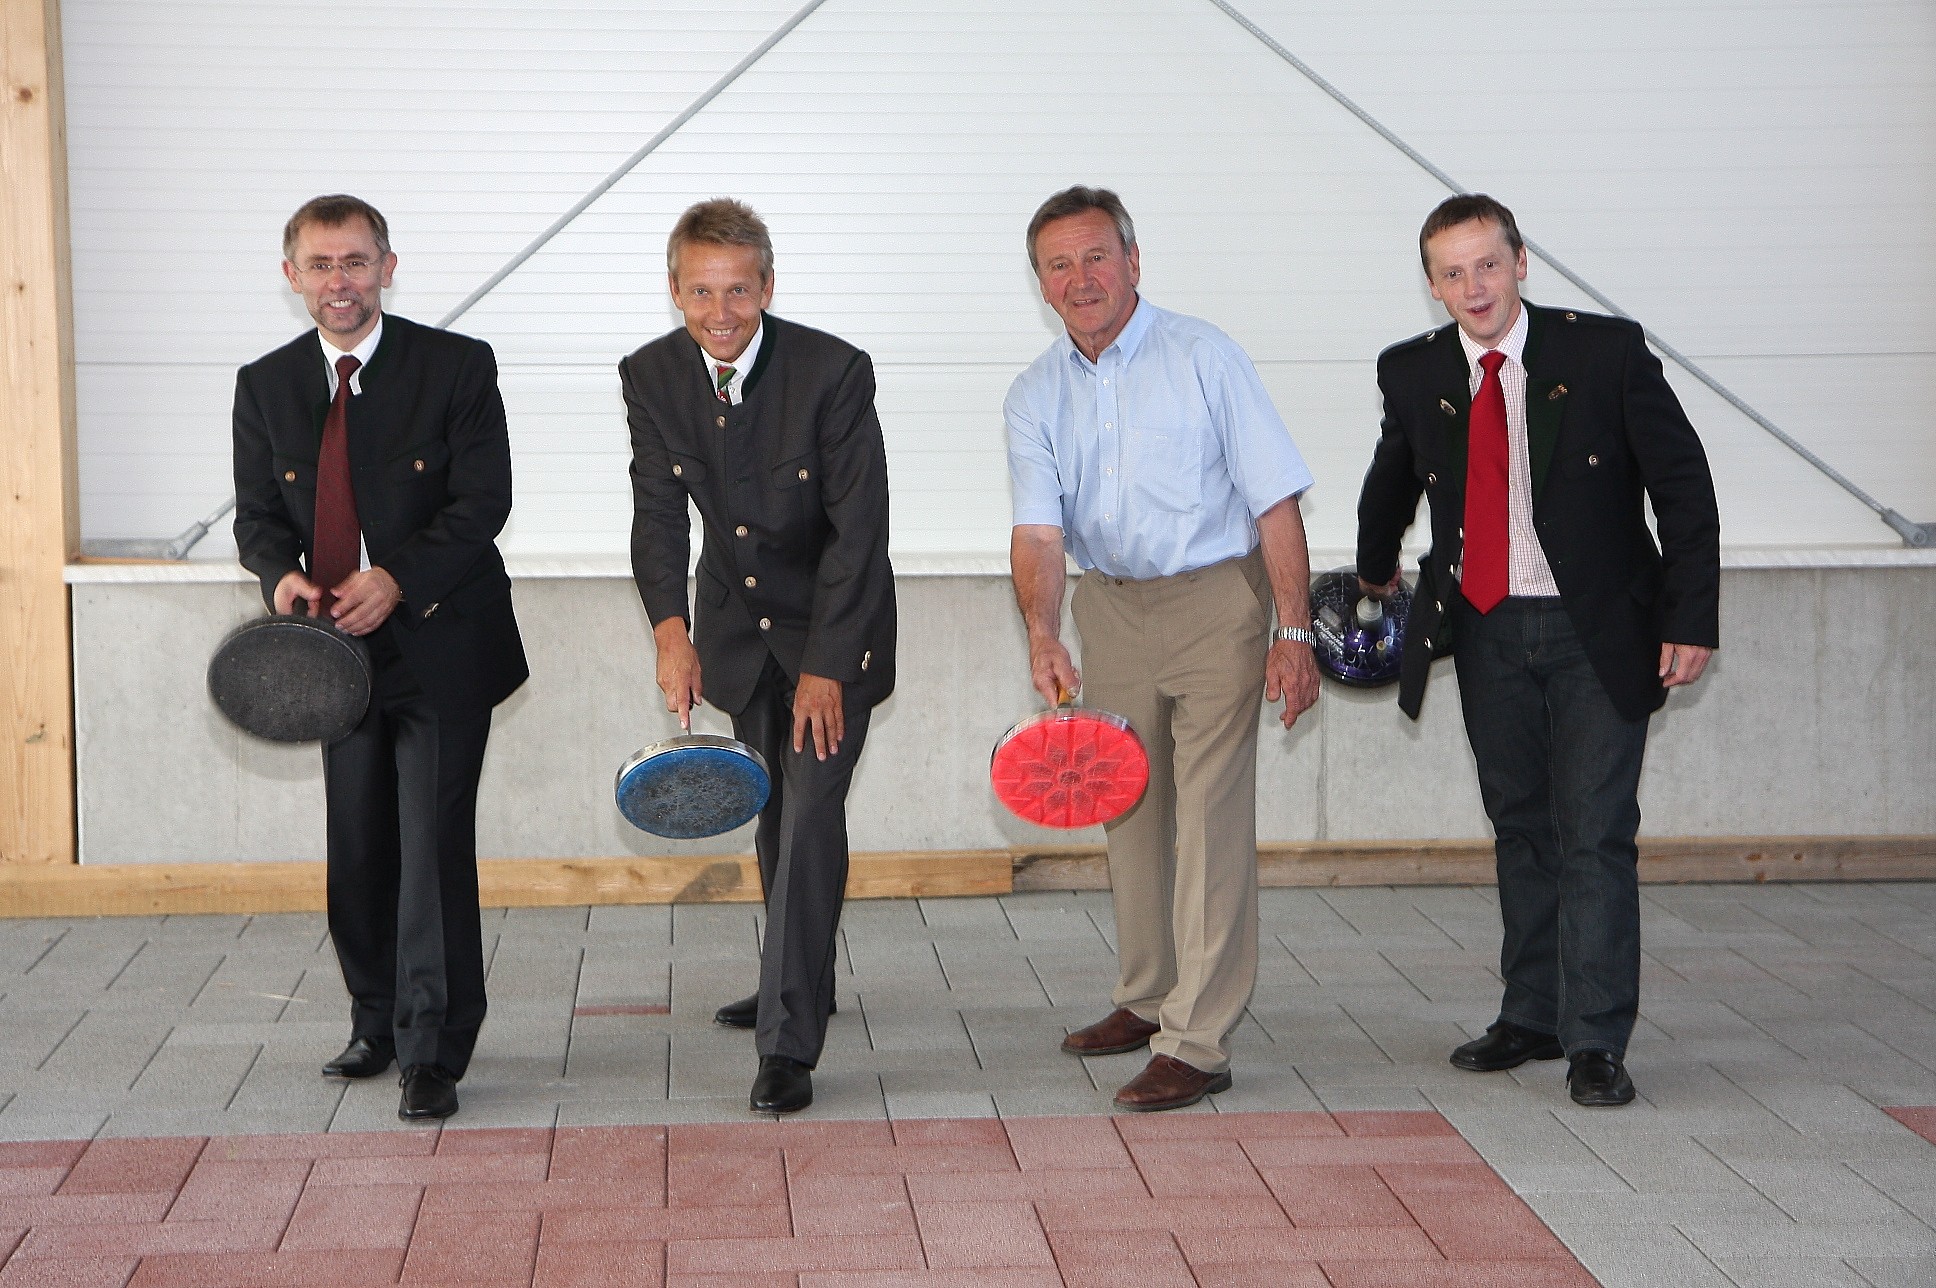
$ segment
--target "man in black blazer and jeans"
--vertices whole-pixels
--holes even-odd
[[[686,325],[640,348],[619,364],[633,447],[632,567],[657,646],[657,683],[684,727],[701,696],[732,716],[736,735],[761,753],[774,779],[754,837],[767,905],[758,992],[718,1010],[717,1022],[755,1030],[760,1063],[748,1103],[756,1113],[787,1113],[807,1106],[833,1000],[834,951],[848,868],[845,799],[875,705],[894,688],[896,595],[888,555],[888,474],[869,355],[839,339],[767,314],[774,287],[771,237],[760,216],[738,201],[718,199],[693,205],[677,220],[668,241],[669,289]],[[689,497],[704,525],[696,621],[688,604]]]
[[[1566,1055],[1571,1098],[1584,1105],[1625,1105],[1636,1094],[1623,1062],[1638,1008],[1640,951],[1637,876],[1638,785],[1648,721],[1670,688],[1695,682],[1718,644],[1719,516],[1705,452],[1635,322],[1526,304],[1519,297],[1527,256],[1511,212],[1486,195],[1461,195],[1441,203],[1422,228],[1419,248],[1431,291],[1454,323],[1387,349],[1377,364],[1386,415],[1360,500],[1357,566],[1366,592],[1383,595],[1396,584],[1400,543],[1422,492],[1431,498],[1432,547],[1422,564],[1401,670],[1400,708],[1416,719],[1431,659],[1452,652],[1484,804],[1495,831],[1505,988],[1499,1017],[1485,1034],[1452,1052],[1456,1067],[1487,1072]],[[1649,502],[1657,519],[1658,547],[1644,518]]]
[[[305,203],[285,226],[283,272],[318,326],[239,371],[234,408],[235,534],[240,556],[274,611],[329,615],[340,629],[367,641],[374,666],[373,701],[358,728],[325,748],[328,923],[352,1004],[351,1042],[322,1068],[328,1076],[362,1078],[402,1065],[401,1118],[446,1118],[458,1108],[455,1086],[466,1070],[486,1008],[477,893],[474,804],[493,708],[523,682],[528,671],[496,540],[512,505],[509,441],[492,351],[486,343],[383,314],[380,301],[397,265],[382,214],[355,197],[334,194]],[[319,546],[341,553],[340,575],[318,558]]]

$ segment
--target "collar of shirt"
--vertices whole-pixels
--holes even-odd
[[[1132,314],[1114,341],[1097,356],[1099,360],[1115,350],[1125,363],[1132,359],[1149,331],[1153,315],[1150,308],[1146,308],[1139,294]],[[1066,354],[1085,370],[1094,371],[1097,365],[1085,356],[1065,330],[1061,338]]]
[[[1528,333],[1529,310],[1521,299],[1518,316],[1512,326],[1496,347],[1513,364],[1524,370],[1522,356]],[[1489,350],[1473,341],[1461,327],[1458,331],[1472,377],[1471,383],[1475,392],[1481,375],[1480,357]]]
[[[333,402],[339,380],[335,363],[341,356],[354,356],[360,364],[351,377],[351,390],[353,397],[362,395],[361,376],[380,343],[383,327],[382,316],[379,312],[376,324],[369,333],[354,349],[345,351],[335,346],[319,328],[317,334],[322,350],[327,379],[329,396]]]
[[[727,390],[731,405],[738,405],[743,401],[745,381],[757,360],[764,336],[764,318],[743,352],[729,364],[735,371],[728,385]],[[699,350],[709,389],[717,390],[717,367],[721,364],[701,346]]]

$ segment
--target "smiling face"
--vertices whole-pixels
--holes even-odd
[[[1135,310],[1140,272],[1138,248],[1125,249],[1115,221],[1105,211],[1093,209],[1048,222],[1038,232],[1033,249],[1038,280],[1045,302],[1060,316],[1077,347],[1092,361],[1116,339]]]
[[[369,221],[358,216],[339,225],[305,224],[296,235],[294,259],[283,262],[283,271],[293,290],[303,298],[308,312],[335,348],[352,350],[373,330],[381,311],[381,292],[390,286],[398,257],[380,250]]]
[[[771,303],[773,279],[762,275],[762,254],[756,247],[693,241],[679,247],[677,272],[667,275],[673,300],[681,312],[688,332],[714,362],[729,363],[740,357],[759,329],[761,311]]]
[[[1516,322],[1521,305],[1518,285],[1528,274],[1525,249],[1513,253],[1501,225],[1491,219],[1476,219],[1455,225],[1428,238],[1424,248],[1431,295],[1443,304],[1464,333],[1475,343],[1487,349],[1498,346]]]

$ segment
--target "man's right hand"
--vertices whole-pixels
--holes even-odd
[[[1030,648],[1031,681],[1035,689],[1049,705],[1056,706],[1071,699],[1080,690],[1081,680],[1070,653],[1059,639],[1046,639],[1039,642],[1032,641]]]
[[[307,601],[306,615],[313,618],[320,615],[323,590],[312,582],[300,571],[290,571],[278,582],[273,596],[276,613],[286,615],[294,613],[296,602]]]
[[[682,730],[690,732],[690,709],[701,704],[702,692],[701,669],[698,655],[690,639],[684,618],[667,618],[654,628],[657,657],[656,680],[665,697],[667,710],[678,715]]]
[[[1399,589],[1402,572],[1402,564],[1394,568],[1391,579],[1387,583],[1380,585],[1369,582],[1362,577],[1358,579],[1362,593],[1374,599],[1383,600],[1391,596]]]

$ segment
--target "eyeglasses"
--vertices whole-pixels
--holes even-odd
[[[378,268],[378,263],[362,257],[351,257],[340,261],[316,260],[298,268],[299,274],[312,281],[325,281],[339,270],[352,280],[369,278]]]

